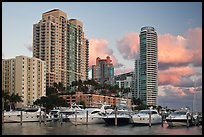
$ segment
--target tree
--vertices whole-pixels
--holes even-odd
[[[137,98],[137,100],[134,96],[133,98],[133,104],[136,105],[136,109],[141,110],[142,109],[146,109],[147,107],[140,98]]]
[[[10,96],[8,92],[3,90],[2,91],[2,110],[6,109],[7,111],[7,107],[9,103],[9,100]]]
[[[11,107],[13,107],[14,110],[15,108],[16,103],[21,102],[23,102],[22,97],[23,96],[19,96],[17,92],[17,94],[13,93],[12,93],[9,100]]]
[[[38,98],[34,103],[34,105],[37,105],[45,107],[47,112],[48,112],[54,108],[55,107],[60,107],[60,106],[64,107],[62,106],[66,107],[68,106],[68,102],[67,104],[66,100],[59,98],[57,94],[49,94],[49,95],[45,97],[46,96],[42,96],[39,100]]]
[[[64,92],[65,90],[65,88],[62,82],[59,82],[57,85],[56,81],[53,85],[57,90],[57,91]]]
[[[2,92],[3,110],[6,109],[7,111],[9,105],[9,107],[10,111],[12,108],[15,109],[15,104],[19,102],[23,102],[22,97],[23,96],[19,96],[17,92],[17,94],[13,93],[10,95],[9,96],[9,92],[3,90]]]
[[[56,89],[57,88],[51,87],[47,87],[46,90],[46,96],[53,95],[53,94],[56,95],[58,93]]]

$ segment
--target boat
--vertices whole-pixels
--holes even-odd
[[[149,125],[150,123],[150,121],[152,125],[157,124],[161,124],[162,122],[162,117],[158,112],[156,109],[147,109],[145,110],[140,110],[137,114],[133,114],[132,116],[132,120],[134,125]],[[149,119],[150,117],[150,113],[151,115],[151,120]]]
[[[131,116],[132,110],[128,109],[126,102],[122,101],[116,106],[115,111],[113,111],[109,114],[104,117],[103,118],[104,122],[105,120],[106,125],[126,125],[130,123],[132,123],[131,118]],[[117,119],[117,123],[116,121]]]
[[[117,123],[117,125],[125,125],[129,124],[131,119],[131,115],[130,115],[126,113],[120,112],[121,113],[112,112],[112,113],[103,117],[104,122],[105,120],[106,125],[115,125]],[[117,119],[117,122],[116,121]]]
[[[71,106],[67,108],[68,107],[61,107],[60,109],[61,113],[62,113],[68,116],[75,113],[75,111],[83,111],[84,109],[83,110],[83,105],[79,105],[75,103],[71,104]]]
[[[14,123],[18,122],[17,123],[22,121],[23,122],[37,122],[44,121],[46,117],[46,121],[49,121],[50,120],[50,116],[47,114],[46,114],[44,110],[41,109],[43,108],[20,108],[22,109],[12,110],[4,112],[4,123]],[[21,115],[22,113],[22,117],[21,119]]]
[[[187,126],[191,126],[192,124],[193,117],[192,116],[189,110],[187,109],[181,109],[177,110],[171,113],[166,117],[166,121],[168,124],[168,126]],[[189,123],[189,125],[188,125],[187,120]]]
[[[104,117],[108,114],[112,112],[114,110],[111,110],[111,105],[105,104],[104,104],[100,107],[102,108],[87,108],[82,111],[76,111],[75,114],[73,114],[68,117],[70,122],[71,122],[76,125],[81,124],[103,124],[106,122],[103,120],[103,116]]]
[[[60,119],[60,114],[61,110],[56,108],[55,108],[51,110],[50,109],[49,115],[50,115],[52,120],[55,121]]]
[[[80,111],[84,110],[82,105],[78,105],[75,103],[74,103],[69,107],[65,107],[55,108],[51,110],[49,114],[54,121],[59,120],[61,117],[62,119],[63,120],[68,120],[68,117],[73,114],[76,112],[74,111]]]

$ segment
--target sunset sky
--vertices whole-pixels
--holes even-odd
[[[106,56],[110,56],[115,67],[115,75],[128,72],[133,71],[134,67],[134,61],[138,54],[139,48],[139,37],[140,29],[145,26],[151,26],[155,28],[158,34],[158,46],[159,80],[158,105],[166,106],[170,108],[178,108],[187,106],[192,109],[193,103],[193,97],[195,101],[196,110],[202,111],[202,2],[196,2],[132,2],[107,2],[65,2],[2,2],[2,58],[13,58],[19,55],[32,56],[32,34],[33,24],[37,23],[42,17],[42,13],[57,8],[68,14],[68,19],[75,18],[83,22],[84,27],[85,37],[89,39],[90,43],[89,52],[89,66],[95,64],[95,60],[98,56],[101,58],[106,58]]]

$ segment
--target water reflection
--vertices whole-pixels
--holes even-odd
[[[172,128],[167,127],[167,124],[164,124],[164,126],[158,125],[152,125],[151,127],[145,126],[135,126],[131,125],[121,126],[106,126],[105,124],[91,125],[78,125],[76,126],[69,122],[68,122],[61,124],[58,122],[47,122],[46,125],[37,123],[33,122],[35,123],[23,123],[23,125],[20,125],[20,123],[4,123],[2,126],[2,134],[5,135],[202,135],[202,126],[199,127],[195,127],[197,126],[186,128],[188,127],[170,127]]]

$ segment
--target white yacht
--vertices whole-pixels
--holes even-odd
[[[144,125],[150,124],[148,123],[151,122],[151,124],[161,124],[162,122],[162,117],[158,112],[156,109],[148,109],[144,110],[140,110],[139,113],[135,114],[132,115],[132,118],[133,124]],[[151,119],[149,122],[150,115],[151,113]]]
[[[114,110],[111,109],[111,105],[104,104],[100,107],[102,108],[87,108],[82,111],[77,111],[77,113],[73,114],[68,117],[70,122],[72,122],[74,124],[101,124],[106,122],[101,118],[105,117],[105,115],[110,113]]]
[[[126,125],[130,123],[131,123],[131,115],[127,114],[129,113],[119,112],[115,113],[115,111],[112,112],[112,113],[103,117],[103,119],[107,125],[115,125],[115,121],[117,118],[117,125]]]
[[[128,108],[126,102],[127,101],[122,101],[115,107],[117,108],[117,112],[115,111],[113,111],[109,114],[104,117],[103,118],[103,119],[107,125],[115,125],[115,122],[117,118],[117,125],[125,125],[133,122],[131,120],[131,115],[132,111],[129,109]]]
[[[59,109],[53,108],[55,109],[52,109],[49,113],[49,114],[51,117],[51,119],[55,121],[55,120],[59,120],[60,116],[60,114],[61,110]]]
[[[188,116],[189,125],[192,125],[192,119],[193,119],[191,114],[188,109],[182,109],[175,111],[169,114],[167,118],[166,116],[166,120],[169,126],[187,126],[187,118]]]
[[[83,105],[78,105],[75,103],[73,103],[70,107],[66,108],[65,107],[61,107],[60,112],[61,110],[61,114],[62,113],[69,116],[70,115],[75,113],[75,111],[83,111],[84,109],[83,110]]]
[[[40,120],[43,121],[45,120],[45,116],[46,116],[46,121],[49,121],[50,120],[50,116],[47,114],[45,115],[45,111],[41,110],[41,108],[22,108],[24,109],[17,110],[13,110],[5,112],[4,113],[4,119],[3,119],[5,123],[20,122],[21,122],[21,110],[22,112],[22,122],[39,122]],[[41,114],[41,118],[40,116]]]
[[[75,113],[75,111],[82,111],[84,110],[82,105],[78,105],[75,103],[74,103],[69,107],[65,107],[55,108],[50,111],[49,115],[51,116],[52,120],[59,120],[61,116],[63,120],[66,119],[68,119],[68,115],[69,116]]]

